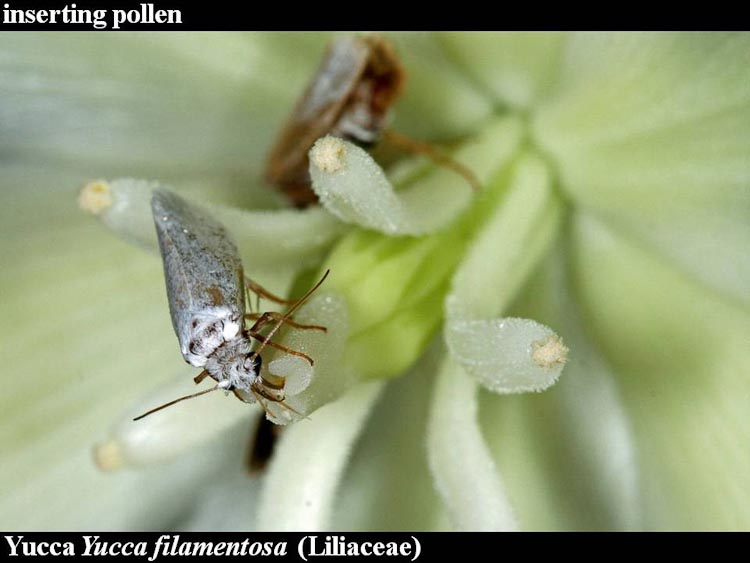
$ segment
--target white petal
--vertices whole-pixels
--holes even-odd
[[[138,470],[104,474],[92,462],[90,448],[79,448],[76,443],[61,435],[51,436],[50,442],[65,440],[60,446],[63,450],[49,467],[44,467],[42,472],[21,470],[22,482],[19,486],[5,487],[1,497],[0,525],[7,530],[40,529],[62,531],[111,531],[164,530],[194,513],[202,488],[213,482],[230,480],[245,487],[236,498],[255,486],[246,476],[243,484],[239,478],[245,471],[240,458],[247,446],[247,428],[241,424],[226,433],[171,462]],[[225,512],[224,527],[247,529],[248,517],[242,519],[233,513],[230,517]],[[43,449],[37,444],[30,453],[46,458],[55,445],[49,445]],[[80,427],[77,433],[86,437],[87,427]],[[19,467],[8,467],[5,471],[12,472]]]
[[[393,42],[408,74],[404,91],[394,107],[394,128],[421,139],[454,139],[459,136],[470,134],[492,115],[494,109],[492,100],[464,76],[463,70],[448,57],[433,33],[404,32],[387,35],[387,38]]]
[[[750,220],[750,168],[747,156],[750,152],[750,35],[743,33],[586,33],[571,36],[561,70],[559,90],[540,107],[532,121],[534,140],[556,160],[562,188],[575,202],[603,218],[612,226],[654,248],[693,277],[746,307],[750,301]]]
[[[419,178],[397,193],[383,170],[366,151],[344,140],[333,137],[326,137],[317,141],[310,152],[310,172],[313,182],[313,187],[321,202],[330,212],[345,221],[388,234],[418,235],[432,232],[446,225],[471,203],[474,194],[467,181],[452,170],[434,166],[425,177]],[[466,143],[453,157],[472,171],[482,186],[502,167],[513,154],[521,139],[520,121],[505,118],[490,125],[477,137]]]
[[[0,109],[0,148],[7,153],[36,162],[41,156],[82,168],[85,162],[93,173],[101,174],[103,170],[133,171],[173,178],[208,173],[234,174],[248,178],[256,176],[271,141],[318,62],[328,37],[318,34],[200,34],[122,33],[112,34],[31,33],[4,35],[1,40],[0,80],[3,103]]]
[[[453,32],[440,35],[439,39],[450,57],[463,67],[479,86],[486,90],[494,97],[511,107],[522,109],[528,108],[544,96],[556,78],[558,64],[566,36],[562,33],[526,32]]]
[[[641,472],[642,504],[645,527],[652,529],[746,529],[750,523],[750,437],[747,367],[750,363],[750,314],[729,300],[708,290],[662,259],[599,220],[578,212],[572,219],[569,274],[590,330],[618,377],[617,382],[626,409],[631,415]]]
[[[200,531],[219,532],[224,531],[245,532],[255,529],[255,512],[253,508],[257,505],[262,483],[262,475],[248,468],[248,456],[250,448],[254,448],[257,426],[260,416],[254,416],[249,420],[241,420],[231,429],[223,433],[210,442],[210,446],[199,450],[207,462],[215,466],[214,471],[198,485],[191,486],[190,504],[169,527],[174,531]],[[145,471],[141,470],[133,473],[140,474]]]
[[[140,512],[144,497],[133,493],[135,479],[113,479],[95,469],[90,449],[117,412],[161,377],[182,363],[170,324],[161,272],[156,262],[101,235],[101,229],[87,221],[75,206],[75,190],[82,178],[60,169],[8,166],[3,169],[2,188],[5,198],[0,210],[0,261],[8,266],[1,271],[3,336],[0,340],[4,370],[19,377],[10,378],[0,400],[4,415],[0,425],[0,442],[3,448],[1,514],[12,515],[15,527],[56,529],[162,527],[184,503],[166,501],[175,491],[160,472],[150,477],[164,491],[155,496],[162,504],[151,517]]]
[[[510,531],[519,529],[494,462],[482,437],[477,418],[477,401],[478,385],[457,366],[447,358],[439,372],[428,429],[428,457],[437,488],[447,506],[454,529],[466,531]]]
[[[434,487],[426,455],[425,433],[436,373],[445,353],[442,343],[436,337],[433,344],[410,372],[390,382],[366,426],[359,442],[352,452],[352,459],[343,477],[337,496],[331,525],[333,529],[360,531],[385,530],[445,530],[450,528],[442,519],[442,501]]]
[[[383,380],[361,384],[336,401],[318,410],[307,420],[303,420],[286,430],[277,448],[264,484],[257,516],[257,524],[260,529],[307,531],[324,530],[328,528],[332,504],[336,496],[337,485],[352,448],[369,413],[384,386]]]

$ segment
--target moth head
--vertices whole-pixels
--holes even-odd
[[[261,368],[262,364],[262,359],[260,355],[254,352],[251,352],[245,356],[242,366],[243,369],[247,375],[260,375]]]

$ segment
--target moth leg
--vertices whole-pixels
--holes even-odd
[[[270,412],[268,411],[268,407],[262,400],[261,396],[251,387],[250,390],[255,397],[257,402],[262,408],[264,412],[267,416],[272,416]]]
[[[209,374],[207,370],[204,370],[198,374],[194,379],[195,384],[198,384],[202,382]]]
[[[476,193],[481,190],[481,183],[470,169],[429,143],[412,139],[391,129],[388,129],[383,132],[383,138],[393,146],[401,150],[415,154],[420,154],[429,158],[439,165],[451,169],[465,179]]]
[[[273,342],[263,335],[251,329],[245,332],[246,334],[264,344],[292,355],[304,358],[306,360],[312,365],[314,364],[313,358],[301,352],[294,350]]]
[[[236,398],[245,403],[252,404],[252,402],[247,400],[235,389],[232,390],[232,391]]]
[[[259,297],[263,297],[279,304],[292,304],[296,302],[296,300],[289,300],[279,297],[248,277],[245,277],[245,287],[246,291],[251,291]]]
[[[315,330],[323,332],[327,332],[327,328],[319,325],[313,325],[301,324],[294,321],[277,312],[265,312],[261,314],[253,313],[244,315],[244,318],[248,320],[256,320],[256,321],[249,330],[258,331],[270,321],[273,320],[280,320],[292,327],[300,329]]]
[[[307,420],[311,420],[309,417],[303,414],[292,407],[289,404],[284,401],[279,401],[278,404],[284,408],[297,415],[306,419]]]

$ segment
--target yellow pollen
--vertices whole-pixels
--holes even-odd
[[[78,204],[81,209],[94,215],[98,215],[113,205],[113,196],[109,184],[103,180],[98,180],[87,184],[81,190],[78,196]]]
[[[344,159],[346,155],[346,147],[342,140],[333,136],[328,136],[320,139],[315,143],[310,151],[310,160],[316,167],[325,172],[330,173],[334,173],[344,168],[345,164]]]
[[[558,335],[553,335],[544,341],[533,343],[532,361],[538,366],[545,369],[550,369],[556,366],[565,364],[567,361],[567,357],[569,350],[563,343],[562,339]]]
[[[93,452],[96,465],[103,471],[107,471],[108,472],[117,470],[122,467],[122,458],[119,446],[116,442],[110,440],[106,442],[96,445]]]

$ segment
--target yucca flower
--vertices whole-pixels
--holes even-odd
[[[454,157],[475,172],[483,187],[477,195],[454,172],[411,157],[384,171],[362,150],[328,137],[311,151],[311,172],[322,207],[296,212],[260,180],[263,157],[328,42],[325,34],[169,34],[10,34],[3,37],[0,151],[3,170],[3,355],[8,386],[3,398],[2,528],[7,529],[744,529],[750,522],[748,371],[750,339],[750,38],[745,34],[398,34],[391,36],[410,76],[392,126],[406,134],[455,148]],[[148,249],[153,234],[146,196],[160,182],[210,210],[236,235],[247,273],[276,292],[300,294],[321,269],[331,268],[330,282],[299,316],[330,327],[327,336],[288,332],[285,341],[310,351],[317,359],[312,379],[298,386],[290,400],[311,418],[288,425],[264,476],[248,476],[242,463],[259,410],[218,393],[185,403],[133,425],[128,416],[191,388],[193,371],[183,364],[169,320],[159,256],[120,242],[80,212],[75,193],[88,183],[80,202],[122,238]],[[275,356],[285,369],[306,375],[289,357]]]

